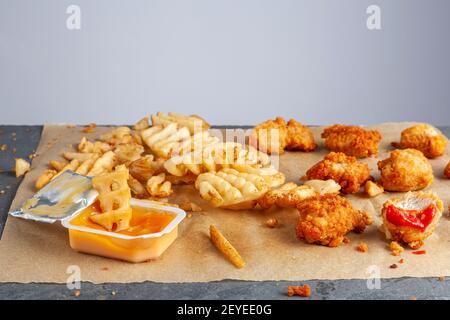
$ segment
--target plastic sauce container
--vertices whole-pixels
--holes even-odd
[[[158,258],[174,241],[177,237],[178,233],[178,225],[184,219],[186,215],[185,211],[178,208],[160,205],[153,202],[143,200],[131,199],[131,205],[133,212],[133,217],[129,228],[118,232],[111,232],[107,231],[100,226],[90,221],[89,217],[93,212],[98,211],[98,203],[93,204],[82,211],[61,221],[63,226],[67,228],[69,233],[70,246],[77,251],[136,263]]]

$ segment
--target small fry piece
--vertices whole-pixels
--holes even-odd
[[[371,197],[375,197],[384,192],[384,188],[381,186],[369,180],[370,181],[367,181],[364,188],[367,195]]]
[[[142,130],[149,128],[149,117],[147,116],[143,118],[136,123],[134,124],[133,129],[137,131]]]
[[[30,163],[25,160],[21,158],[16,158],[15,161],[15,171],[16,177],[20,177],[22,176],[30,170]]]
[[[210,236],[211,240],[218,250],[222,252],[229,261],[238,268],[242,268],[245,266],[245,262],[238,252],[226,238],[222,234],[215,225],[210,225]]]
[[[173,191],[172,186],[170,182],[165,180],[165,173],[160,173],[160,174],[152,177],[147,181],[146,188],[148,192],[151,196],[156,197],[162,198],[167,197],[171,194],[173,193]]]
[[[293,297],[291,296],[297,295],[301,297],[310,297],[311,291],[311,289],[309,285],[307,284],[300,286],[288,286],[288,290],[287,293],[289,297]]]
[[[35,184],[35,188],[39,190],[44,187],[47,183],[51,181],[53,177],[57,174],[57,170],[47,169],[41,175],[36,181]]]
[[[404,250],[404,249],[399,243],[395,241],[391,241],[389,246],[391,251],[391,254],[394,256],[399,256]]]
[[[50,166],[55,170],[59,172],[60,171],[67,165],[67,162],[63,162],[55,160],[50,160],[49,163]]]
[[[96,123],[90,123],[88,126],[84,127],[82,131],[85,133],[89,133],[93,132],[93,130],[97,127]]]

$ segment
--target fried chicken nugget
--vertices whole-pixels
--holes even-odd
[[[335,124],[329,127],[325,128],[321,136],[325,141],[324,143],[326,148],[336,152],[342,152],[348,155],[357,157],[358,158],[363,158],[378,155],[378,145],[381,140],[381,134],[375,130],[366,130],[361,127]]]
[[[449,162],[446,167],[444,171],[444,175],[445,177],[450,179],[450,162]]]
[[[311,151],[315,150],[316,146],[312,132],[309,128],[301,124],[294,119],[290,119],[287,124],[283,117],[278,117],[274,120],[269,120],[257,125],[254,129],[250,138],[250,143],[259,150],[271,154],[283,154],[285,149],[290,150]]]
[[[371,179],[369,167],[365,164],[357,161],[355,157],[346,155],[346,154],[339,152],[332,152],[326,155],[324,159],[313,166],[306,172],[306,179],[311,180],[316,179],[323,180],[334,179],[341,187],[343,192],[348,193],[356,193],[365,182]]]
[[[314,243],[331,247],[339,246],[343,241],[346,234],[351,231],[359,233],[363,232],[365,228],[373,222],[370,216],[364,211],[355,210],[350,202],[345,198],[335,194],[327,194],[313,197],[301,202],[297,207],[300,215],[300,219],[296,228],[297,237],[302,240],[304,239],[309,243]]]
[[[395,150],[390,153],[390,157],[378,162],[378,167],[380,171],[381,177],[379,182],[384,189],[388,191],[399,191],[403,192],[419,190],[427,187],[432,184],[434,178],[431,164],[425,156],[419,151],[415,149],[405,149],[403,150]]]
[[[428,158],[435,158],[440,156],[444,154],[448,142],[446,137],[435,127],[425,123],[423,123],[411,127],[406,129],[401,132],[401,138],[400,143],[393,143],[393,146],[403,149],[409,148],[416,149],[420,151]]]
[[[387,238],[407,244],[413,249],[417,249],[423,245],[423,241],[433,233],[443,212],[443,204],[440,198],[434,192],[409,192],[402,197],[388,200],[384,203],[382,211],[383,224],[382,229],[385,233]]]

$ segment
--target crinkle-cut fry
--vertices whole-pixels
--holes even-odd
[[[92,168],[94,164],[100,156],[99,154],[93,154],[91,158],[84,161],[83,161],[75,171],[78,174],[83,175],[87,175]]]
[[[179,129],[176,123],[172,123],[165,127],[161,126],[154,126],[147,129],[141,131],[141,137],[144,142],[150,149],[154,153],[158,156],[167,159],[170,157],[173,152],[172,150],[177,149],[179,145],[182,141],[190,139],[190,134],[189,130],[185,127]]]
[[[373,182],[369,180],[370,181],[367,181],[364,188],[367,195],[371,197],[375,197],[384,192],[384,188],[376,183]]]
[[[79,152],[86,153],[103,153],[108,151],[111,150],[111,146],[108,144],[104,142],[100,141],[91,142],[85,137],[83,137],[77,147]]]
[[[132,215],[132,210],[130,205],[131,193],[128,183],[129,173],[125,166],[119,165],[114,172],[102,174],[97,176],[92,179],[93,188],[99,192],[98,198],[102,212],[91,215],[89,219],[110,231],[119,231],[128,228]]]
[[[21,158],[16,158],[15,161],[15,171],[16,177],[18,177],[22,176],[29,171],[31,166],[29,162]]]
[[[141,158],[141,156],[144,152],[144,148],[142,145],[135,143],[129,143],[125,144],[118,144],[114,150],[114,152],[116,155],[118,163],[123,164],[129,165],[132,162],[137,160]]]
[[[161,158],[155,159],[154,155],[146,155],[137,160],[132,162],[129,166],[130,175],[131,175],[138,180],[142,182],[145,182],[153,176],[165,172],[163,165],[165,160]]]
[[[245,267],[245,262],[239,253],[236,249],[223,235],[214,225],[210,225],[210,238],[212,242],[221,253],[235,266],[239,269]]]
[[[46,169],[38,178],[35,183],[35,187],[38,191],[51,181],[53,177],[57,174],[57,171],[55,170],[50,169]]]
[[[199,175],[195,183],[196,188],[199,192],[202,198],[211,202],[213,206],[239,210],[242,209],[252,208],[255,204],[256,200],[262,196],[269,188],[263,177],[253,174],[243,173],[229,168],[225,168],[218,172],[208,172]]]
[[[301,202],[318,194],[313,187],[303,185],[299,186],[294,183],[290,182],[280,187],[280,188],[271,190],[266,193],[258,200],[258,204],[264,209],[268,209],[273,206],[284,207],[295,207]]]
[[[114,153],[115,152],[109,151],[105,153],[101,156],[101,157],[96,160],[92,167],[87,174],[89,176],[95,176],[112,171],[112,170],[116,163],[116,157]]]
[[[150,117],[146,116],[144,117],[134,124],[133,129],[137,131],[143,130],[149,128],[149,118]]]
[[[147,198],[150,196],[149,195],[145,187],[140,181],[136,179],[131,175],[130,175],[128,180],[128,184],[134,197],[142,199],[143,198]]]
[[[196,115],[192,115],[188,116],[173,112],[166,113],[162,112],[157,112],[156,114],[151,116],[153,126],[158,125],[166,126],[172,123],[177,123],[181,127],[187,127],[192,134],[197,131],[202,130],[206,130],[211,126],[204,119]]]
[[[50,159],[49,164],[52,168],[58,172],[62,170],[67,164],[67,162],[63,162],[55,160],[51,160]]]
[[[241,168],[248,166],[253,166],[256,168],[261,168],[270,164],[270,157],[251,147],[246,147],[239,143],[233,142],[220,142],[215,144],[209,145],[200,150],[182,155],[172,157],[165,162],[164,166],[169,173],[176,176],[184,176],[190,172],[196,175],[198,175],[204,172],[217,171],[224,167]]]
[[[147,191],[150,195],[150,196],[163,198],[168,196],[173,193],[172,187],[170,182],[165,180],[165,173],[159,173],[161,174],[151,177],[147,182],[146,187]]]
[[[65,152],[64,151],[63,156],[65,159],[70,161],[75,159],[79,161],[80,162],[82,162],[91,158],[93,154],[93,153],[72,152],[71,152]]]
[[[244,165],[233,165],[232,168],[240,172],[250,173],[262,176],[265,180],[270,188],[276,188],[282,185],[285,181],[285,175],[277,170],[272,166],[264,167]]]
[[[304,185],[310,186],[311,187],[317,192],[322,195],[327,194],[337,194],[340,192],[341,186],[335,181],[331,179],[325,180],[318,180],[312,179],[314,180],[308,180],[304,182]]]

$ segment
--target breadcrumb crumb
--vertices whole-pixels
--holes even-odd
[[[278,220],[275,218],[269,218],[265,223],[267,227],[271,228],[275,228],[278,224]]]
[[[93,132],[93,130],[97,127],[96,123],[90,123],[88,126],[84,127],[82,131],[85,133],[89,133]]]
[[[288,286],[288,288],[287,293],[289,297],[291,297],[295,295],[297,295],[301,297],[310,297],[311,293],[311,289],[309,285],[307,284],[305,284],[301,286]]]
[[[81,293],[81,291],[79,290],[75,290],[74,292],[74,296],[77,297],[79,297]]]
[[[357,251],[361,252],[363,253],[368,252],[368,245],[366,243],[362,242],[361,241],[357,247]]]
[[[394,256],[399,256],[404,250],[404,249],[398,242],[394,241],[392,241],[389,246],[391,251],[391,254]]]

